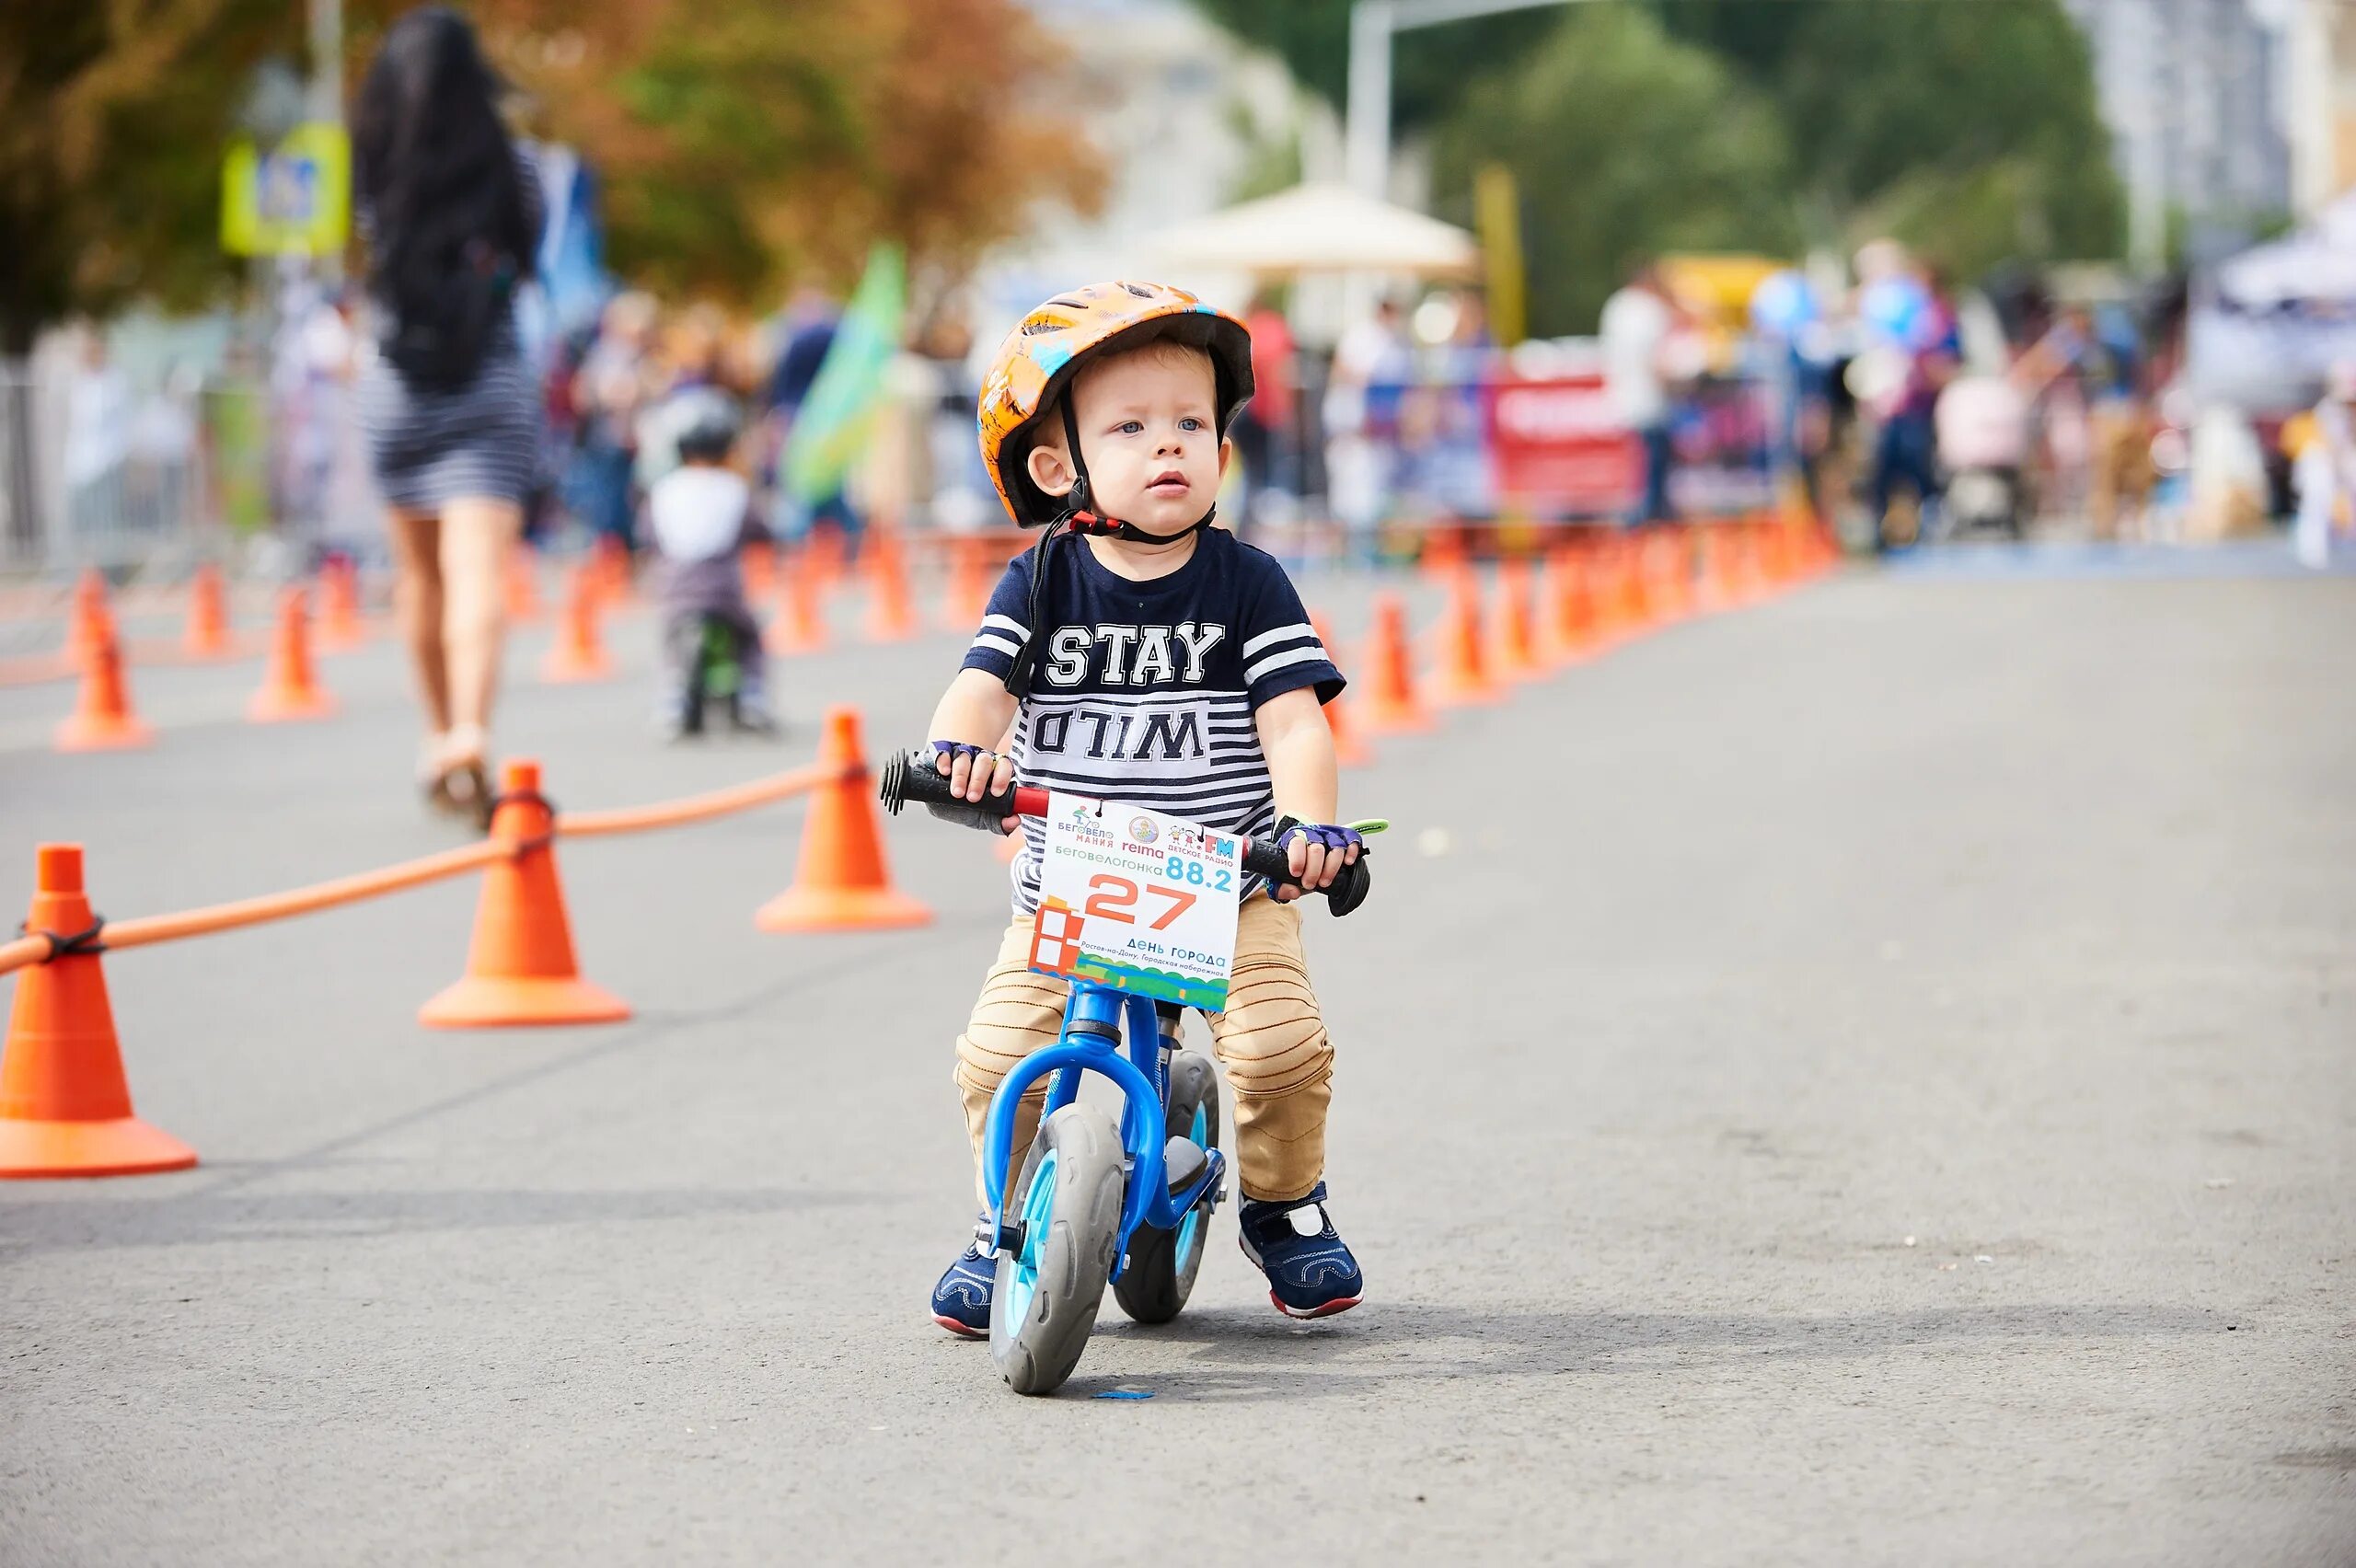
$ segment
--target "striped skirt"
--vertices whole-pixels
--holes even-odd
[[[413,388],[381,355],[370,354],[359,378],[359,409],[378,487],[388,503],[406,512],[437,513],[456,499],[493,499],[525,504],[536,481],[541,416],[537,386],[511,340],[488,357],[470,384],[447,389]]]

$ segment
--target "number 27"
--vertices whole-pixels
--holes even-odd
[[[1085,915],[1119,923],[1135,923],[1135,917],[1127,912],[1137,902],[1141,889],[1131,880],[1102,873],[1090,879],[1091,897],[1084,903]],[[1197,901],[1196,894],[1156,884],[1143,888],[1143,892],[1169,901],[1171,906],[1159,917],[1150,922],[1149,929],[1165,930],[1176,918]]]

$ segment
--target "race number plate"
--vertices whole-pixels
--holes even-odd
[[[1041,892],[1029,963],[1033,970],[1216,1012],[1225,1010],[1237,928],[1242,841],[1238,837],[1159,813],[1055,791],[1046,815]]]

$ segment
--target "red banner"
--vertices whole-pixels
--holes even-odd
[[[1487,422],[1495,496],[1500,507],[1546,517],[1619,515],[1634,507],[1641,490],[1643,466],[1639,441],[1614,412],[1600,373],[1532,381],[1500,381],[1487,387]]]

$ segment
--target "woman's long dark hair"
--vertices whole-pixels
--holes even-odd
[[[502,272],[509,279],[530,271],[537,246],[512,144],[496,108],[500,86],[466,19],[445,6],[428,6],[410,12],[390,29],[361,87],[353,116],[354,188],[371,234],[373,291],[394,316],[399,338],[441,345],[441,353],[478,363],[484,344],[487,329],[477,285],[488,274]]]

